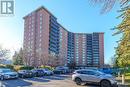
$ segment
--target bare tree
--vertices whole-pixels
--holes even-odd
[[[31,58],[28,57],[28,55],[30,51],[29,49],[25,48],[23,50],[23,61],[24,65],[28,66],[31,65]]]
[[[56,55],[49,54],[48,59],[48,65],[55,67],[63,65],[63,61],[64,61],[63,57],[61,55],[55,54]]]
[[[67,55],[65,51],[63,49],[58,56],[59,58],[58,57],[60,64],[58,65],[63,66],[66,64],[67,64]]]
[[[41,65],[45,66],[48,65],[49,59],[49,58],[46,54],[42,54],[40,58]]]
[[[3,49],[0,45],[0,63],[1,63],[6,60],[8,59],[10,51],[6,49]]]
[[[125,6],[129,6],[129,4],[130,0],[89,0],[91,3],[96,4],[102,5],[102,8],[101,13],[103,13],[107,12],[111,10],[115,4],[115,3],[119,2],[121,7]]]

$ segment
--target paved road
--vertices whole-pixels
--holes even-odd
[[[93,86],[91,85],[87,86],[89,85],[82,86],[78,86],[72,81],[70,76],[68,75],[54,75],[56,76],[51,76],[37,77],[33,78],[21,79],[7,80],[1,82],[0,87],[100,87],[98,86]]]

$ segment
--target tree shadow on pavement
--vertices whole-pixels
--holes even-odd
[[[66,78],[55,76],[49,76],[47,77],[42,77],[42,78],[50,80],[64,80]]]
[[[99,85],[88,83],[84,83],[80,86],[85,87],[101,87]]]
[[[26,80],[38,82],[49,82],[51,80],[48,80],[42,77],[37,77],[33,78],[27,78]]]
[[[13,80],[8,80],[0,81],[1,85],[0,83],[0,87],[21,87],[25,86],[28,87],[32,85],[32,83],[30,82],[25,81],[21,79],[16,79],[18,80],[14,79],[15,80],[11,79]]]
[[[101,86],[90,84],[85,84],[85,87],[99,87]]]
[[[63,78],[69,78],[71,76],[65,75],[55,75],[56,77]]]

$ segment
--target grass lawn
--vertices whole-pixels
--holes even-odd
[[[126,83],[129,83],[130,85],[130,76],[126,76],[125,79]]]
[[[126,73],[125,78],[125,83],[130,85],[130,73]],[[121,78],[122,79],[121,77],[118,77],[116,78],[118,82],[122,82]]]
[[[130,84],[130,73],[126,73],[126,82]]]

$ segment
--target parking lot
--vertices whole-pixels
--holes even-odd
[[[10,80],[1,81],[0,87],[98,87],[100,86],[89,85],[81,86],[77,86],[71,79],[71,75],[55,75],[53,76],[36,77],[34,78],[18,79],[14,79]]]

